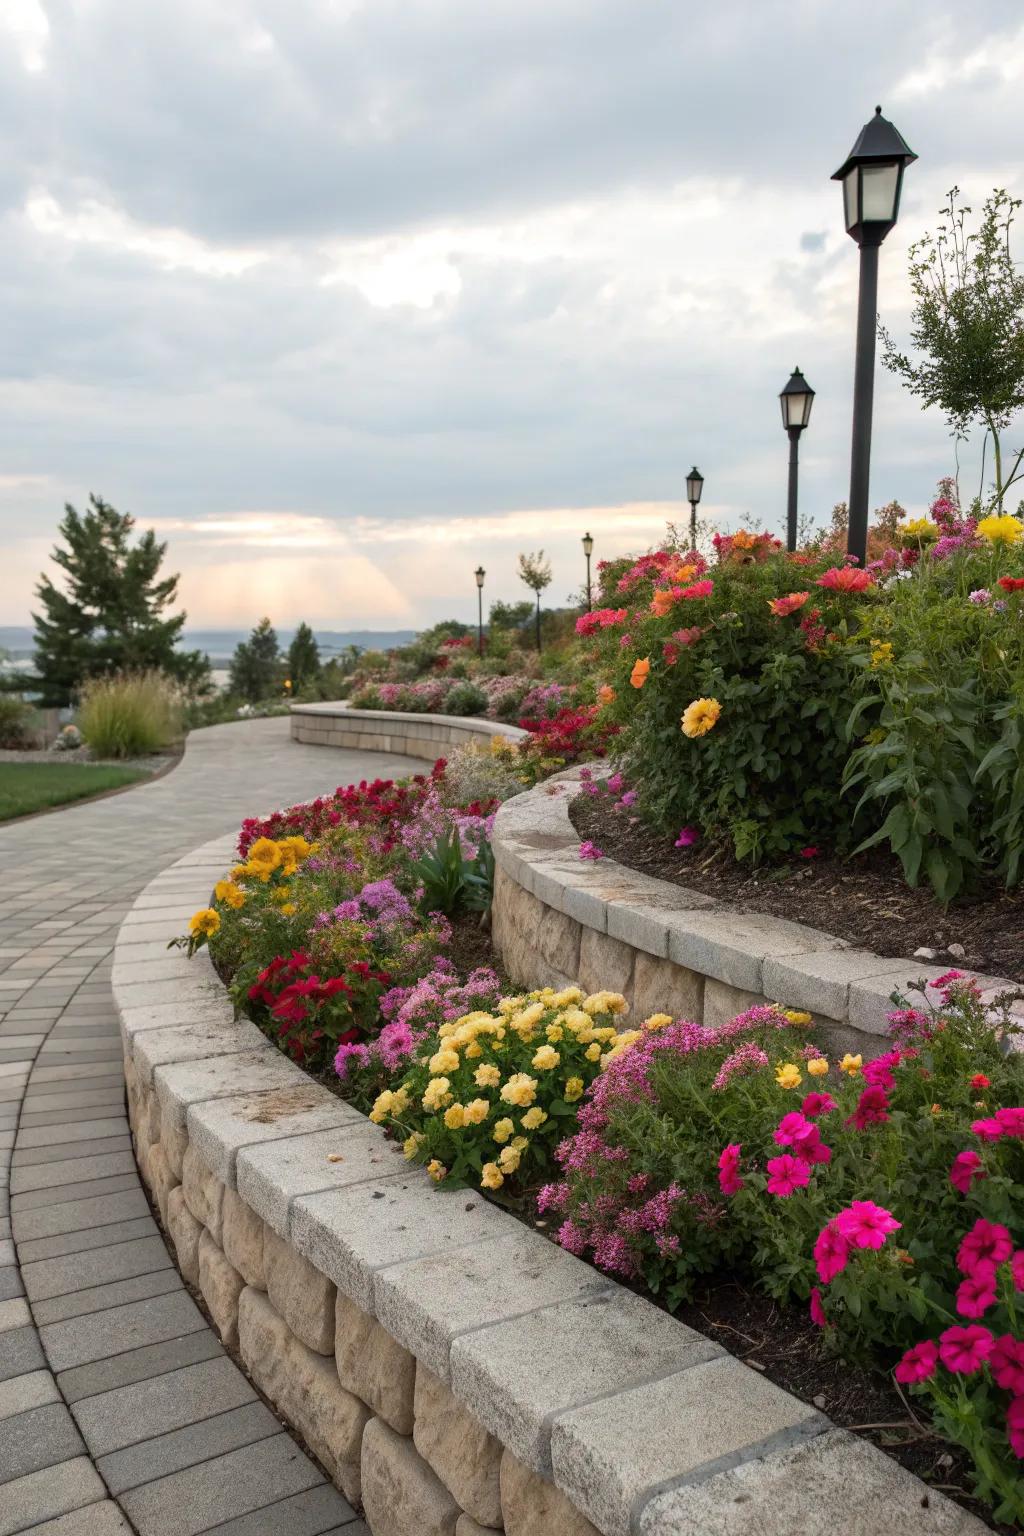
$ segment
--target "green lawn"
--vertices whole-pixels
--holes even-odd
[[[137,769],[107,765],[46,763],[9,763],[0,763],[0,822],[137,782],[150,776]]]

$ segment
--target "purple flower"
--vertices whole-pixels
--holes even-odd
[[[603,852],[599,849],[589,840],[586,840],[580,844],[579,855],[580,860],[587,861],[587,860],[596,861],[604,857]]]
[[[975,589],[969,595],[968,601],[976,605],[983,605],[989,602],[991,598],[991,592],[986,589]]]
[[[628,808],[635,804],[638,797],[636,791],[630,790],[625,793],[618,802],[618,806]]]
[[[700,840],[701,833],[697,828],[690,826],[685,826],[681,830],[674,846],[678,848],[684,848],[692,846]]]

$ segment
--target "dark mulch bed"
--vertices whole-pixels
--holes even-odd
[[[756,869],[737,863],[727,847],[699,844],[689,849],[677,849],[665,834],[617,809],[606,795],[580,796],[570,804],[570,817],[582,840],[590,840],[607,856],[639,872],[716,897],[741,909],[806,923],[880,955],[906,959],[922,948],[935,951],[934,961],[1024,983],[1024,890],[991,889],[944,910],[925,887],[913,889],[905,884],[899,864],[892,856],[874,851],[850,861],[827,857]]]

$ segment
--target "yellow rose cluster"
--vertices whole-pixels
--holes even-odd
[[[494,1012],[474,1012],[440,1026],[422,1045],[399,1089],[383,1091],[376,1100],[369,1118],[392,1129],[403,1142],[406,1157],[424,1165],[432,1179],[457,1187],[471,1185],[497,1191],[522,1171],[524,1176],[541,1152],[574,1130],[576,1104],[603,1066],[637,1037],[640,1031],[619,1031],[618,1022],[629,1010],[621,995],[605,991],[587,995],[577,986],[557,990],[550,988],[501,999]],[[661,1027],[660,1016],[644,1027]]]

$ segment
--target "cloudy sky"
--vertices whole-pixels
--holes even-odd
[[[266,610],[283,626],[302,617],[336,628],[412,625],[475,607],[474,566],[487,566],[489,596],[526,596],[513,573],[517,551],[544,546],[555,562],[554,600],[563,600],[581,579],[580,534],[589,527],[603,555],[648,545],[683,508],[684,474],[695,459],[706,476],[706,512],[723,527],[747,513],[781,529],[787,452],[775,396],[797,362],[819,393],[802,452],[802,506],[822,518],[846,492],[857,250],[842,230],[839,189],[828,180],[878,101],[922,158],[907,174],[901,223],[883,249],[882,317],[901,335],[907,326],[906,244],[927,227],[954,181],[977,206],[995,184],[1024,192],[1024,16],[1019,0],[857,0],[724,0],[714,7],[688,0],[1,0],[0,34],[0,623],[24,622],[64,504],[97,492],[166,536],[194,624],[245,626]],[[889,375],[879,375],[872,497],[922,507],[953,454],[941,417],[924,416]],[[978,444],[962,451],[965,484],[976,485]]]

